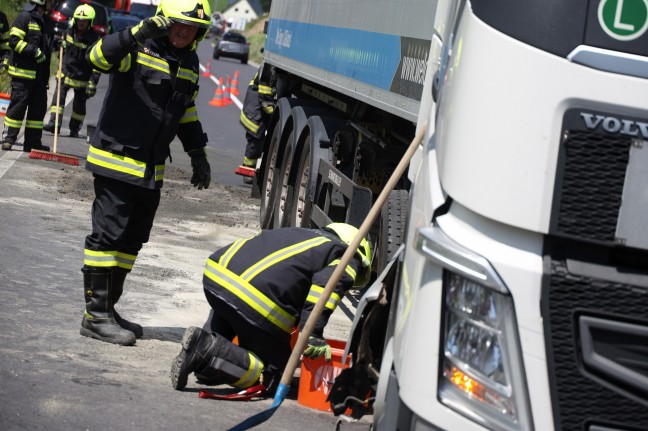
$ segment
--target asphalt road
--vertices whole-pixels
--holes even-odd
[[[201,276],[205,260],[217,248],[258,231],[258,202],[249,197],[249,189],[233,171],[243,155],[244,133],[238,122],[239,110],[235,104],[220,109],[208,106],[216,86],[209,77],[201,77],[201,93],[197,100],[199,115],[209,136],[209,155],[214,176],[211,188],[199,191],[189,185],[190,167],[179,143],[174,144],[172,165],[168,165],[162,199],[150,239],[141,252],[132,273],[127,278],[124,295],[118,307],[122,315],[143,325],[145,334],[134,347],[121,347],[79,336],[83,300],[81,271],[83,240],[90,230],[90,208],[93,196],[91,175],[83,169],[88,146],[85,140],[66,137],[70,105],[66,109],[62,135],[57,142],[57,152],[78,157],[81,166],[29,158],[17,145],[12,151],[0,153],[0,430],[223,430],[270,406],[271,400],[238,403],[199,399],[197,393],[202,387],[191,378],[185,392],[172,390],[169,377],[170,364],[180,349],[180,340],[187,326],[201,326],[209,310],[202,293]],[[295,378],[288,398],[271,419],[256,429],[325,431],[336,429],[337,417],[299,405]],[[239,69],[242,101],[245,87],[256,68],[225,59],[211,62],[211,70],[225,75]],[[103,76],[97,94],[88,105],[87,123],[96,121],[108,80]],[[368,430],[368,419],[357,423],[341,425],[342,430]],[[211,56],[211,47],[204,41],[199,51],[203,66]],[[45,132],[43,142],[52,147],[53,136]]]

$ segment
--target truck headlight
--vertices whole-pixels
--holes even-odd
[[[495,270],[486,259],[460,245],[450,238],[436,225],[418,229],[417,248],[430,261],[443,268],[443,285],[445,298],[442,317],[444,325],[442,339],[438,395],[440,402],[490,429],[503,430],[529,430],[533,428],[513,301],[507,288]]]

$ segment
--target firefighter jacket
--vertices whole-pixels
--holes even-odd
[[[39,79],[49,80],[51,31],[51,24],[46,24],[44,19],[37,12],[30,2],[25,8],[17,17],[10,30],[9,45],[12,51],[10,59],[9,69],[9,73],[12,77],[17,78],[34,80]],[[46,56],[46,60],[40,63],[35,60],[39,50]]]
[[[149,39],[143,45],[137,44],[131,35],[130,29],[126,28],[101,39],[88,50],[86,58],[96,71],[112,74],[110,83],[92,140],[87,159],[86,169],[96,174],[116,179],[150,189],[158,189],[162,187],[166,159],[170,156],[170,144],[177,134],[186,152],[204,151],[208,138],[202,129],[194,102],[198,92],[199,64],[195,42],[185,49],[173,51],[167,38]]]
[[[9,58],[11,48],[9,44],[10,30],[6,14],[0,11],[0,62],[5,58]]]
[[[275,98],[276,94],[276,79],[273,67],[269,66],[265,67],[261,66],[249,84],[244,101],[243,108],[240,115],[240,122],[244,128],[252,134],[259,138],[259,130],[265,130],[260,124],[273,114],[276,102]]]
[[[289,335],[298,322],[303,327],[347,247],[338,237],[326,231],[301,228],[282,228],[264,231],[251,239],[241,239],[217,251],[208,258],[204,273],[203,282],[205,289],[238,311],[240,315],[254,325],[278,336]],[[355,257],[345,269],[315,326],[313,335],[322,337],[324,328],[330,316],[347,291],[352,287],[357,273],[362,268],[360,260]]]
[[[65,46],[62,68],[63,78],[63,84],[73,88],[86,88],[91,78],[96,85],[99,75],[93,76],[93,69],[90,63],[86,62],[86,53],[89,47],[101,38],[91,27],[81,36],[76,28],[71,28],[64,34]]]

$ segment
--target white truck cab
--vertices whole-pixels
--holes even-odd
[[[351,406],[356,417],[373,411],[375,430],[574,430],[597,431],[648,430],[648,2],[641,0],[550,1],[476,0],[438,3],[434,37],[444,45],[438,65],[432,57],[428,70],[438,69],[435,102],[421,103],[420,124],[426,119],[431,127],[408,173],[411,184],[405,242],[364,297],[358,309],[347,349],[353,353],[353,366],[338,379],[331,402],[338,414]]]

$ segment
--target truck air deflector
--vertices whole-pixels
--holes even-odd
[[[574,49],[567,57],[572,62],[604,71],[643,78],[648,78],[648,57],[614,51],[593,47],[581,45]]]

